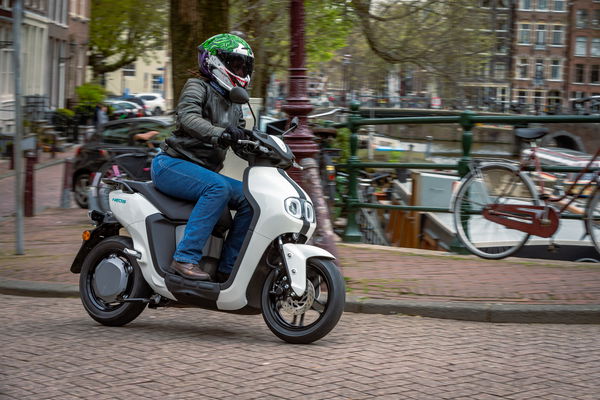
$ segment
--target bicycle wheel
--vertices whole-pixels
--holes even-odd
[[[510,164],[503,164],[497,163],[484,165],[476,168],[467,175],[457,192],[453,209],[455,230],[460,241],[470,252],[480,257],[488,259],[500,259],[511,255],[521,248],[529,238],[529,234],[515,229],[511,229],[501,224],[485,218],[481,213],[487,205],[496,204],[521,205],[535,205],[539,204],[537,192],[531,179]]]
[[[586,208],[586,218],[585,222],[587,231],[588,232],[597,251],[600,253],[600,189],[596,188],[593,194],[589,199]]]

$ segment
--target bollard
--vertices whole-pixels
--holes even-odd
[[[63,174],[63,178],[61,199],[60,208],[71,208],[71,196],[72,182],[73,158],[67,158],[64,162],[65,165]]]
[[[26,163],[25,176],[24,199],[24,217],[34,217],[34,165],[36,160],[36,156],[33,153],[29,152],[25,155]]]

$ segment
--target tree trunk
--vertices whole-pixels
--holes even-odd
[[[171,0],[170,17],[170,33],[172,66],[173,98],[176,104],[183,86],[193,71],[198,71],[197,46],[212,36],[221,33],[227,33],[229,28],[229,4],[227,0],[214,1],[210,0]]]

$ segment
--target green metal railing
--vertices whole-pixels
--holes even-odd
[[[530,123],[600,123],[600,116],[563,115],[553,116],[513,115],[508,116],[486,115],[478,115],[473,112],[467,111],[455,116],[402,117],[388,118],[361,118],[359,108],[359,103],[355,102],[351,104],[351,112],[346,123],[337,123],[330,126],[337,128],[349,128],[351,132],[350,141],[350,156],[347,163],[337,165],[337,167],[348,170],[348,194],[345,205],[348,213],[347,223],[343,238],[347,242],[360,242],[362,237],[356,218],[356,213],[359,208],[370,208],[396,210],[435,212],[451,212],[448,208],[414,206],[402,205],[388,205],[359,202],[357,194],[358,171],[363,168],[387,168],[438,169],[457,170],[460,176],[464,176],[468,171],[471,160],[471,149],[473,142],[473,127],[478,123],[493,123],[516,126],[526,126]],[[462,127],[462,155],[457,164],[407,163],[362,162],[357,155],[358,147],[358,127],[368,125],[411,124],[446,124],[456,123]],[[553,166],[541,168],[545,171],[568,172],[577,172],[582,168]]]

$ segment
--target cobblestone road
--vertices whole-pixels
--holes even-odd
[[[173,399],[212,398],[361,399],[365,398],[418,399],[598,399],[600,375],[600,327],[592,325],[531,325],[491,324],[397,316],[368,315],[346,313],[335,330],[319,342],[305,346],[287,345],[271,334],[260,316],[238,316],[193,309],[146,310],[138,320],[123,328],[102,327],[88,317],[77,299],[52,299],[0,296],[3,311],[0,322],[3,344],[0,359],[0,399],[143,398]]]

